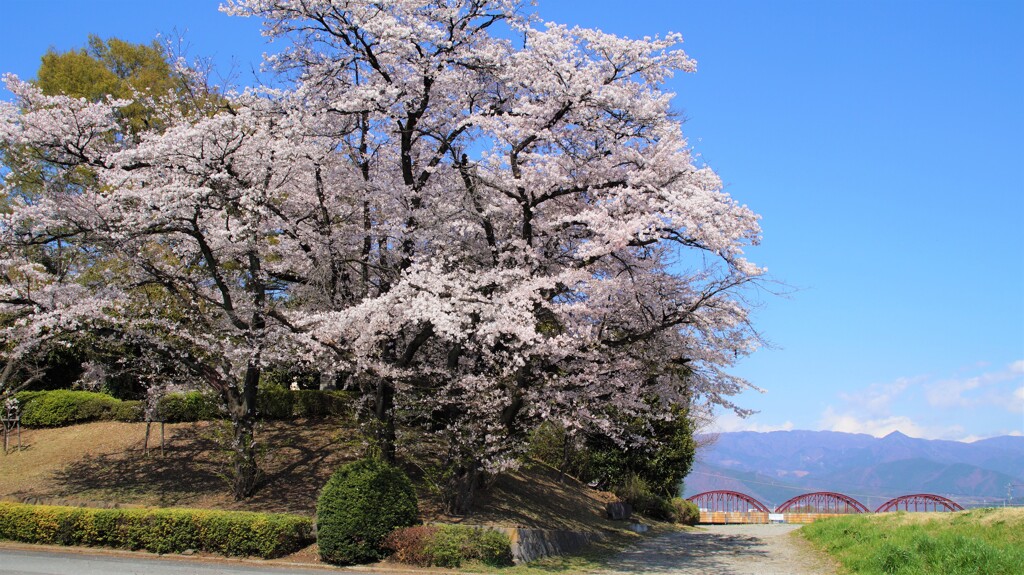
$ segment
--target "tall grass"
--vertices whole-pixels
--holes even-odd
[[[1024,572],[1024,509],[993,509],[989,508],[955,513],[913,514],[902,512],[875,515],[847,516],[825,519],[803,527],[801,531],[806,538],[832,555],[853,574],[946,575],[1019,575]]]

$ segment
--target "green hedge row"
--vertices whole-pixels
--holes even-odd
[[[40,544],[99,546],[164,553],[178,553],[191,550],[239,556],[278,557],[298,551],[314,541],[312,523],[309,518],[293,515],[187,509],[101,509],[31,505],[0,502],[0,539]]]
[[[105,394],[82,391],[54,390],[55,391],[20,392],[15,396],[21,407],[21,424],[30,427],[57,427],[98,420],[141,421],[143,414],[142,401],[122,401]]]
[[[65,390],[21,392],[15,395],[22,409],[22,424],[28,427],[58,427],[93,421],[113,421],[136,422],[144,420],[144,402],[131,400],[123,401],[102,393]],[[268,386],[260,390],[257,399],[257,410],[264,419],[318,418],[350,415],[355,396],[349,392],[310,390],[293,391],[282,387]],[[223,418],[220,399],[212,395],[196,391],[168,394],[159,400],[155,419],[171,423],[209,420]]]

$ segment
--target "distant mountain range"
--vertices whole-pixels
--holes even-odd
[[[915,493],[933,493],[947,497],[965,506],[1000,505],[1007,499],[1007,484],[1015,484],[1011,504],[1024,504],[1024,437],[1004,436],[968,443],[952,441],[915,439],[896,431],[880,439],[869,435],[822,431],[780,431],[776,432],[730,432],[702,438],[714,442],[698,451],[696,464],[685,482],[684,497],[705,491],[727,489],[749,494],[772,508],[794,496],[813,491],[835,491],[854,497],[872,510],[893,497]]]

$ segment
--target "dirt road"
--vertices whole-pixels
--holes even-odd
[[[831,575],[835,573],[834,566],[791,532],[800,527],[795,525],[710,525],[701,527],[699,531],[671,533],[650,539],[633,549],[622,553],[613,559],[602,575],[635,574],[672,575]]]

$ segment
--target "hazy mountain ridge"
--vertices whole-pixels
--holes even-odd
[[[1005,436],[969,443],[911,438],[897,431],[881,439],[869,435],[824,431],[722,432],[711,445],[700,450],[693,470],[686,480],[685,496],[717,488],[746,492],[772,507],[794,496],[811,491],[837,491],[854,497],[872,509],[895,496],[912,493],[933,493],[949,497],[965,505],[1000,504],[1007,496],[1007,483],[1024,484],[1024,437]],[[1024,503],[1024,487],[1015,487],[1013,503]]]

